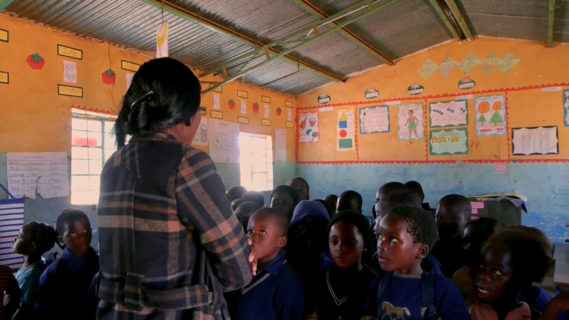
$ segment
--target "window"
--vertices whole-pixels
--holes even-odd
[[[83,111],[73,110],[72,118],[71,169],[71,204],[97,204],[99,197],[100,175],[103,167],[103,163],[111,156],[116,149],[115,138],[111,132],[114,125],[115,119],[108,117],[104,117]]]
[[[244,133],[239,133],[240,164],[241,183],[247,190],[264,191],[273,189],[273,165],[272,140],[270,135],[263,135]]]

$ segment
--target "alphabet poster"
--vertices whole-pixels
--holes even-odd
[[[548,127],[518,128],[512,129],[513,155],[532,155],[555,154],[559,154],[559,141],[558,137],[557,126],[552,126]]]
[[[389,113],[389,107],[385,105],[386,106],[378,106],[362,108],[359,109],[360,127],[360,134],[386,133],[390,132]]]
[[[337,123],[337,149],[341,151],[344,150],[354,150],[354,133],[355,129],[354,112],[353,110],[339,110],[337,118],[338,122]]]
[[[209,138],[209,156],[216,162],[235,163],[239,163],[239,146],[238,142],[239,136],[239,128],[238,124],[214,119],[209,119],[209,128],[208,132]]]
[[[441,155],[464,154],[468,154],[468,134],[467,129],[453,129],[449,130],[432,130],[430,133],[429,146],[430,144],[430,155]]]
[[[569,90],[564,90],[563,93],[563,109],[565,109],[565,126],[568,127],[569,127]]]
[[[501,136],[506,135],[506,112],[505,95],[496,95],[494,96],[479,97],[475,99],[476,121],[476,128],[477,136]]]
[[[449,101],[433,102],[429,104],[430,108],[430,124],[431,128],[439,127],[456,126],[463,126],[468,125],[468,108],[466,100],[455,100],[453,101]]]
[[[304,143],[309,143],[318,142],[319,138],[319,133],[318,135],[319,127],[319,112],[314,112],[312,113],[301,113],[299,117],[299,142]]]
[[[424,108],[423,103],[410,103],[408,104],[403,104],[399,106],[398,114],[399,134],[399,140],[420,140],[424,139],[424,114],[423,112]]]

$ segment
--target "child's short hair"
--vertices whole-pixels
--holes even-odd
[[[293,201],[294,205],[298,204],[299,200],[299,197],[295,189],[288,185],[277,185],[273,190],[270,195],[271,199],[275,193],[278,192],[283,192],[289,194]]]
[[[42,222],[33,221],[25,224],[23,228],[30,237],[30,241],[36,244],[37,253],[41,255],[51,249],[54,245],[57,239],[57,233],[54,228]]]
[[[424,199],[425,196],[422,187],[419,182],[412,180],[407,182],[406,181],[405,185],[410,193],[412,193],[416,194],[422,199]]]
[[[236,199],[241,198],[246,191],[247,191],[246,188],[240,185],[238,185],[230,188],[226,191],[226,195],[229,201],[232,201]]]
[[[242,199],[246,202],[254,202],[258,204],[260,206],[264,206],[265,204],[263,195],[260,192],[256,191],[247,191],[242,195]]]
[[[523,290],[531,286],[532,282],[541,282],[550,267],[550,255],[544,246],[541,240],[533,238],[531,233],[523,229],[509,227],[494,235],[489,238],[482,250],[483,255],[491,246],[499,246],[509,251],[511,257],[510,261],[514,276],[513,282],[516,282],[519,290]]]
[[[383,191],[386,195],[404,193],[408,192],[408,190],[404,183],[394,181],[383,184],[378,190],[383,190]]]
[[[428,246],[427,254],[429,253],[435,244],[438,238],[438,229],[435,221],[431,214],[430,214],[425,210],[419,207],[403,206],[399,206],[389,210],[388,215],[394,216],[408,223],[407,232],[413,237],[414,241],[424,244]]]
[[[86,228],[91,228],[91,225],[88,216],[82,211],[78,209],[74,208],[66,208],[60,213],[56,221],[56,233],[62,238],[65,231],[65,225],[71,223],[75,222],[79,222],[83,223]]]
[[[465,197],[461,195],[457,194],[449,194],[440,199],[439,204],[442,205],[446,203],[451,205],[453,209],[453,212],[459,213],[464,215],[469,221],[472,213],[472,209],[470,201]]]
[[[288,231],[289,224],[288,219],[286,215],[282,213],[282,211],[276,208],[272,208],[264,207],[257,210],[250,216],[249,221],[249,222],[254,221],[259,217],[264,216],[272,216],[276,217],[282,232],[282,235],[287,235]]]
[[[357,203],[357,205],[361,213],[362,202],[363,204],[363,199],[361,195],[357,192],[353,190],[347,190],[340,194],[340,195],[337,201],[337,211],[339,211],[353,209],[355,209],[351,207],[351,199],[355,199]]]
[[[327,230],[329,235],[332,226],[335,224],[342,221],[349,223],[357,227],[362,236],[364,243],[364,248],[366,248],[368,253],[372,254],[375,251],[376,243],[371,227],[366,217],[360,212],[353,210],[344,210],[339,212],[333,216],[328,224]]]
[[[253,213],[261,207],[260,205],[254,202],[242,202],[234,211],[234,212],[240,222],[244,227],[245,231],[247,229],[247,225],[250,217]]]
[[[420,199],[414,194],[406,192],[406,193],[393,194],[381,200],[380,207],[384,212],[389,210],[395,207],[405,205],[405,206],[420,207],[422,206]]]

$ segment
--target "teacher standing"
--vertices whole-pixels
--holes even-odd
[[[169,58],[159,58],[143,64],[135,75],[125,97],[115,127],[118,149],[106,162],[101,175],[101,192],[98,209],[101,273],[98,289],[98,319],[228,319],[227,307],[221,292],[240,288],[251,280],[251,270],[247,259],[249,254],[242,227],[231,211],[230,204],[225,195],[225,188],[210,157],[206,153],[190,147],[202,115],[199,111],[201,87],[197,78],[188,67],[176,60]],[[125,146],[126,134],[131,135],[130,141]]]

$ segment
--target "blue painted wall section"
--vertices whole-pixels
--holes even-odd
[[[371,213],[371,208],[375,201],[375,194],[380,185],[390,181],[402,181],[415,180],[421,183],[426,195],[426,201],[436,208],[439,199],[447,194],[454,193],[466,195],[475,195],[497,193],[518,192],[528,197],[528,213],[522,213],[522,224],[539,228],[547,234],[552,242],[560,242],[569,237],[569,228],[565,227],[569,220],[569,164],[563,163],[510,163],[507,171],[495,171],[495,164],[477,164],[458,163],[454,164],[396,165],[298,165],[298,175],[305,177],[310,185],[312,199],[322,198],[331,193],[340,194],[343,190],[354,189],[364,197],[364,213]]]

